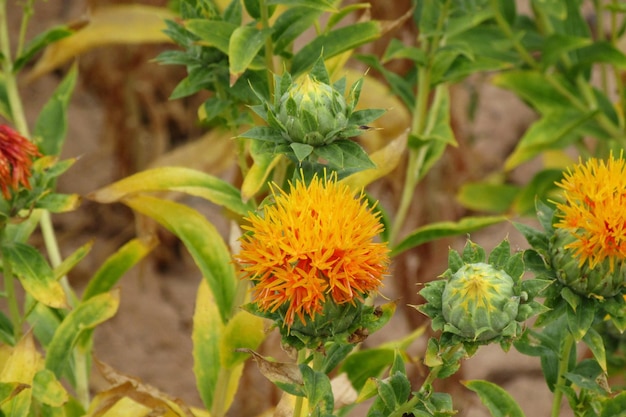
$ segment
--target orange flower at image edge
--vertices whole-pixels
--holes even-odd
[[[3,196],[7,200],[11,198],[11,190],[15,191],[19,190],[20,185],[30,190],[30,184],[29,179],[31,175],[32,158],[41,156],[36,146],[11,128],[5,125],[0,125],[0,186]]]
[[[262,311],[274,312],[282,306],[287,306],[284,324],[291,327],[296,316],[306,325],[306,317],[314,319],[315,314],[321,312],[325,302],[332,300],[337,304],[354,303],[380,286],[388,265],[388,250],[385,244],[372,241],[383,229],[378,217],[368,208],[363,195],[356,199],[347,186],[328,179],[320,180],[316,176],[308,186],[299,180],[292,186],[289,193],[273,190],[275,204],[265,207],[263,215],[251,215],[249,219],[250,225],[243,228],[253,233],[242,238],[242,249],[237,258],[246,276],[255,283],[253,300]]]
[[[616,263],[626,258],[626,165],[622,155],[616,160],[612,154],[607,162],[593,158],[589,159],[585,164],[580,163],[566,173],[564,179],[557,185],[564,190],[565,202],[557,205],[557,209],[563,214],[556,227],[570,230],[577,239],[564,247],[573,250],[581,266],[588,260],[591,269],[608,258],[612,272]]]

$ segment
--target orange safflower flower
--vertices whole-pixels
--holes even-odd
[[[242,247],[238,258],[245,276],[254,282],[254,301],[262,311],[274,312],[283,306],[287,306],[283,323],[290,327],[296,316],[306,326],[306,317],[314,319],[315,314],[320,313],[325,303],[332,300],[337,304],[354,303],[379,287],[388,266],[388,250],[385,244],[372,241],[383,230],[378,215],[373,213],[364,200],[364,194],[356,199],[347,186],[336,182],[332,176],[330,180],[315,177],[308,186],[302,180],[291,185],[289,193],[272,189],[276,203],[265,207],[262,215],[252,214],[247,220],[251,223],[243,228],[253,233],[242,237]]]
[[[574,255],[579,258],[579,266],[588,261],[591,269],[608,258],[611,273],[613,272],[616,262],[626,258],[626,165],[622,155],[616,159],[611,154],[607,162],[592,157],[585,164],[581,162],[566,173],[563,180],[556,184],[564,190],[565,202],[556,205],[562,217],[555,227],[569,230],[577,239],[564,247],[574,251]]]
[[[4,125],[0,125],[0,188],[5,199],[11,199],[11,190],[15,191],[19,190],[20,185],[28,189],[31,188],[29,180],[31,173],[32,160],[34,157],[41,156],[37,146],[8,126]]]

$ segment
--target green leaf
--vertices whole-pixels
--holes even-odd
[[[585,335],[584,334],[583,340],[589,348],[598,364],[601,367],[602,371],[607,372],[606,352],[603,339],[601,335],[593,328],[589,328]]]
[[[90,299],[82,302],[73,310],[68,314],[58,327],[48,347],[45,364],[46,368],[53,372],[59,379],[63,370],[71,362],[73,353],[73,347],[78,340],[82,332],[86,331],[111,318],[117,311],[119,304],[119,291],[114,290],[110,292],[101,294]]]
[[[363,148],[357,142],[347,140],[337,140],[328,145],[315,148],[315,154],[327,161],[329,165],[347,173],[351,173],[365,169],[376,168]]]
[[[547,150],[564,148],[580,138],[583,133],[578,130],[583,124],[595,116],[596,112],[591,112],[586,114],[582,114],[578,111],[567,109],[548,110],[541,119],[532,124],[518,143],[513,153],[509,156],[505,162],[504,168],[509,171]]]
[[[208,284],[204,279],[200,284],[197,294],[192,333],[194,365],[193,369],[196,379],[197,387],[203,402],[208,410],[212,409],[220,368],[220,340],[224,331],[224,325],[220,317],[219,308]]]
[[[83,302],[97,295],[110,291],[120,279],[122,275],[144,258],[158,243],[156,239],[147,240],[145,239],[132,239],[105,260],[105,261],[95,273],[89,282],[83,293],[82,298]]]
[[[506,213],[514,203],[520,191],[518,186],[507,184],[497,184],[486,182],[469,182],[462,185],[460,190],[457,196],[457,200],[465,207],[472,210],[477,211],[496,213]]]
[[[555,184],[563,179],[563,170],[559,169],[544,169],[535,174],[532,178],[517,195],[513,204],[513,211],[524,216],[530,216],[536,213],[536,201],[550,198],[552,193],[559,188]]]
[[[5,313],[0,311],[0,342],[4,343],[11,346],[15,346],[14,329],[13,324],[9,318],[5,314]]]
[[[296,39],[316,22],[323,11],[305,7],[295,7],[287,10],[279,15],[272,27],[273,28],[272,37],[274,45],[274,53],[280,54],[291,46]]]
[[[589,359],[584,359],[570,372],[566,372],[564,375],[567,379],[575,384],[579,387],[588,390],[594,391],[605,396],[608,392],[604,387],[597,382],[602,379],[603,370],[595,360]]]
[[[495,216],[473,217],[472,216],[463,218],[457,222],[448,221],[432,223],[417,229],[405,238],[391,250],[391,257],[395,256],[411,248],[436,239],[470,233],[488,226],[496,224],[507,220],[506,216]]]
[[[13,71],[16,73],[22,68],[40,51],[48,45],[68,36],[72,34],[73,30],[64,25],[54,27],[43,32],[38,35],[29,42],[20,56],[16,58],[15,62],[13,64]]]
[[[542,46],[543,50],[541,62],[544,65],[549,66],[557,63],[566,53],[589,45],[593,42],[592,39],[585,37],[569,36],[559,33],[554,33],[546,38]]]
[[[593,323],[596,313],[594,303],[589,303],[587,299],[583,299],[574,312],[570,307],[567,311],[567,317],[568,327],[571,333],[577,341],[582,340],[585,335],[590,331],[591,326]],[[603,367],[607,367],[605,363]]]
[[[36,208],[45,209],[52,213],[63,213],[72,211],[79,207],[81,200],[80,196],[77,194],[69,194],[47,193],[42,198],[38,199],[35,205]]]
[[[93,242],[88,242],[77,249],[71,254],[63,260],[61,264],[54,268],[54,274],[55,280],[59,280],[62,277],[67,275],[90,251],[93,245]]]
[[[54,308],[68,308],[67,303],[66,296],[60,283],[55,280],[54,273],[44,257],[38,250],[28,244],[17,242],[5,243],[2,248],[2,255],[10,264],[14,272],[19,278],[26,292],[41,303]]]
[[[206,218],[196,211],[184,205],[170,201],[144,195],[135,195],[125,198],[123,202],[134,210],[153,219],[182,240],[213,292],[222,319],[225,323],[232,313],[235,290],[237,279],[229,251],[218,231]]]
[[[301,162],[308,158],[315,149],[313,146],[306,144],[300,143],[296,143],[294,142],[289,145],[294,152],[295,155],[299,162]]]
[[[33,385],[33,397],[39,402],[54,407],[60,407],[69,400],[69,395],[63,386],[51,371],[47,369],[42,369],[35,374]]]
[[[267,0],[267,5],[285,5],[291,7],[297,6],[306,7],[322,11],[335,12],[336,8],[334,7],[333,3],[327,0]]]
[[[264,152],[260,149],[260,142],[254,141],[250,145],[251,155],[254,162],[243,181],[241,188],[241,192],[242,198],[247,201],[267,185],[267,180],[271,172],[279,163],[283,159],[283,155],[276,155]]]
[[[9,121],[13,121],[12,110],[8,98],[6,90],[6,82],[4,74],[0,74],[0,115]]]
[[[510,394],[496,384],[487,381],[477,380],[462,382],[467,388],[477,393],[480,398],[482,403],[488,408],[493,417],[525,417],[524,413]]]
[[[381,36],[381,26],[379,22],[372,21],[358,23],[340,28],[320,35],[295,54],[292,61],[291,74],[295,77],[310,68],[321,55],[325,60],[347,51],[377,39]]]
[[[388,348],[374,348],[356,352],[347,357],[341,367],[340,372],[346,372],[353,386],[357,391],[361,390],[369,378],[380,376],[384,370],[388,368],[393,360],[394,354],[394,349]]]
[[[89,198],[102,203],[111,203],[120,201],[139,192],[178,191],[206,199],[218,205],[223,206],[237,214],[244,216],[255,208],[250,204],[244,203],[238,189],[221,179],[197,170],[181,167],[162,167],[143,171],[125,178],[90,194]]]
[[[76,65],[73,65],[71,69],[63,80],[58,86],[51,97],[41,110],[35,124],[34,135],[41,152],[46,155],[59,155],[65,140],[67,129],[67,108],[76,83],[78,71]]]
[[[200,38],[200,44],[217,48],[219,50],[225,54],[229,54],[229,46],[230,38],[234,31],[239,27],[235,24],[223,21],[202,19],[191,19],[184,22],[184,24],[186,29]]]
[[[231,80],[231,85],[233,85],[235,80],[247,69],[248,69],[267,39],[271,34],[270,29],[264,29],[260,30],[255,27],[249,26],[245,26],[236,28],[230,37],[228,50]]]
[[[334,398],[330,380],[326,374],[312,369],[306,364],[300,364],[300,370],[302,374],[304,385],[304,390],[308,401],[313,412],[311,415],[319,415],[323,416],[332,414],[334,406]]]
[[[220,361],[222,368],[229,369],[244,362],[248,357],[247,353],[237,352],[236,349],[257,349],[266,336],[264,329],[264,321],[260,316],[253,315],[246,311],[240,310],[231,318],[224,329],[220,338]]]
[[[613,397],[605,400],[602,405],[602,409],[600,417],[624,417],[624,410],[626,410],[626,391],[622,391]]]
[[[568,97],[558,90],[568,91],[572,96],[577,96],[578,92],[574,90],[569,82],[564,78],[558,75],[547,75],[533,71],[511,71],[498,74],[493,78],[494,84],[499,87],[511,90],[521,98],[527,101],[543,115],[555,110],[566,111],[576,110]],[[553,82],[559,86],[558,89],[545,77],[550,77]]]

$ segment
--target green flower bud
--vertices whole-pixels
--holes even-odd
[[[578,294],[587,297],[612,297],[620,293],[626,285],[626,262],[619,261],[614,263],[611,269],[610,259],[605,259],[591,268],[587,259],[581,265],[579,257],[575,255],[574,250],[565,247],[579,239],[568,229],[557,228],[551,237],[549,243],[549,253],[551,265],[555,271],[558,280]]]
[[[330,85],[318,81],[307,74],[291,85],[289,89],[284,93],[280,99],[277,111],[277,119],[285,128],[283,135],[288,141],[316,146],[325,145],[337,139],[340,132],[347,128],[350,114],[349,107],[344,96]]]
[[[446,323],[444,330],[468,339],[479,341],[486,341],[506,333],[505,329],[516,326],[516,319],[521,298],[515,294],[515,280],[505,272],[487,263],[464,264],[457,272],[452,275],[446,285],[442,295],[442,313]]]

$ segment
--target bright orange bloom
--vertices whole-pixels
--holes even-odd
[[[614,269],[616,261],[620,261],[626,258],[626,162],[621,156],[616,160],[612,154],[607,162],[593,158],[589,159],[585,164],[580,163],[566,173],[563,180],[557,185],[564,190],[565,202],[557,205],[558,210],[562,216],[556,227],[570,230],[577,240],[564,247],[574,249],[574,254],[578,257],[580,266],[588,260],[591,269],[606,259],[609,260],[611,273]]]
[[[290,327],[296,315],[305,326],[307,317],[314,318],[315,313],[320,313],[325,302],[332,300],[337,304],[352,303],[378,288],[388,267],[388,250],[385,244],[372,241],[383,230],[379,217],[368,208],[363,195],[356,199],[346,185],[330,180],[321,180],[315,177],[308,186],[301,181],[291,185],[289,193],[273,190],[275,203],[265,207],[262,215],[252,214],[249,218],[250,225],[243,228],[253,233],[242,237],[242,249],[237,258],[246,276],[254,282],[254,301],[262,311],[274,312],[282,306],[287,306],[284,323]]]
[[[30,184],[29,179],[31,175],[32,158],[36,157],[41,155],[36,145],[6,125],[0,125],[0,188],[5,199],[11,199],[11,190],[17,191],[20,185],[30,190]]]

